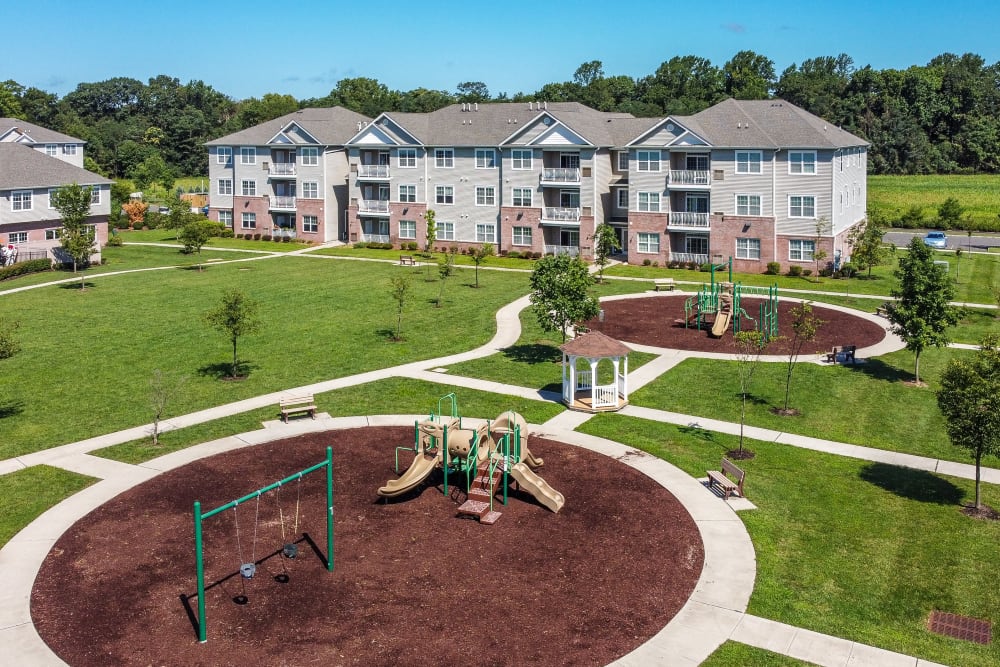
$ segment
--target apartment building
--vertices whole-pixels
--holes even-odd
[[[59,247],[58,232],[62,225],[59,215],[52,204],[51,195],[57,188],[73,183],[91,187],[91,214],[88,222],[94,225],[98,249],[90,261],[100,261],[100,249],[107,241],[107,221],[110,210],[110,180],[83,168],[85,141],[16,119],[0,118],[0,241],[7,248],[13,247],[21,259],[39,257],[62,259],[53,250]]]

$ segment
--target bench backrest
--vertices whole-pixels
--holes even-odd
[[[314,399],[313,400],[313,395],[307,395],[305,396],[296,397],[288,398],[281,398],[279,404],[282,406],[294,405],[312,403]]]
[[[721,468],[723,472],[732,476],[737,479],[738,482],[742,482],[745,476],[745,472],[726,458],[722,458],[721,463]]]

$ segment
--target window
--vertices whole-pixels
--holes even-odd
[[[55,144],[47,144],[45,147],[45,151],[46,155],[51,156],[56,156],[58,152],[58,146]]]
[[[75,156],[77,153],[77,144],[64,144],[63,147],[63,154],[68,155]]]
[[[14,232],[8,234],[8,244],[22,244],[27,243],[28,239],[28,232]]]
[[[476,224],[476,242],[481,243],[493,243],[496,239],[496,225],[492,223],[488,223],[484,224]]]
[[[100,186],[95,185],[91,187],[90,205],[99,205],[101,202],[101,191]]]
[[[454,204],[454,186],[436,186],[436,196],[435,200],[437,204]]]
[[[760,260],[761,239],[746,238],[736,238],[736,259]]]
[[[400,184],[398,189],[400,202],[407,202],[412,203],[416,202],[416,185],[411,184],[407,185]]]
[[[243,212],[242,215],[242,229],[256,229],[256,214],[249,212]]]
[[[233,226],[233,212],[228,210],[219,210],[218,213],[218,221],[226,227],[231,229]]]
[[[454,150],[449,148],[440,148],[435,150],[435,167],[440,168],[454,168]]]
[[[302,197],[308,199],[318,199],[318,182],[310,181],[302,182]]]
[[[621,188],[617,190],[617,208],[627,210],[629,201],[628,190],[625,188]]]
[[[218,195],[233,195],[233,183],[232,179],[219,179],[218,184]]]
[[[532,246],[532,227],[513,227],[512,230],[513,234],[512,239],[512,244],[516,246]]]
[[[736,194],[736,215],[743,216],[761,216],[761,196],[750,194]]]
[[[660,194],[653,192],[638,192],[638,210],[642,212],[660,212]]]
[[[798,218],[815,218],[815,196],[791,195],[789,198],[789,217]]]
[[[762,153],[759,151],[736,151],[735,155],[736,169],[736,174],[762,173]]]
[[[623,172],[627,172],[629,167],[629,155],[627,151],[622,151],[617,153],[617,170]]]
[[[495,187],[491,186],[476,186],[476,206],[495,206],[496,202],[495,191]]]
[[[217,160],[217,164],[228,165],[232,163],[232,147],[218,147],[216,153]]]
[[[517,170],[528,170],[532,169],[532,151],[529,149],[514,149],[511,151],[512,165],[512,169]]]
[[[48,209],[55,209],[54,202],[54,196],[58,189],[56,188],[50,188],[48,191],[48,206],[47,204]]]
[[[256,182],[253,180],[242,180],[242,196],[256,196]]]
[[[532,188],[512,188],[512,206],[519,207],[532,207]]]
[[[791,151],[789,154],[789,174],[816,174],[816,151]]]
[[[24,190],[22,191],[13,191],[11,194],[11,211],[25,211],[32,210],[32,191],[28,190]]]
[[[815,242],[811,240],[793,240],[789,241],[789,259],[795,261],[812,261],[815,248]]]
[[[304,215],[302,218],[302,226],[303,232],[310,233],[314,233],[318,232],[318,217],[313,215]]]
[[[637,167],[638,171],[656,172],[660,172],[660,151],[637,151]]]
[[[302,165],[307,166],[317,166],[319,163],[319,151],[317,147],[304,147],[300,149],[300,160]]]
[[[399,220],[399,237],[403,239],[416,239],[416,222],[412,220]]]
[[[478,169],[492,169],[496,167],[495,160],[495,151],[492,149],[475,149],[475,167]]]
[[[241,147],[240,150],[241,160],[241,164],[250,164],[248,165],[256,164],[256,151],[255,147]]]
[[[453,222],[448,222],[436,221],[436,239],[443,241],[451,241],[455,240],[455,231]]]
[[[660,245],[659,240],[659,234],[651,233],[643,233],[641,232],[637,234],[638,252],[641,253],[651,253],[655,254],[659,252]]]
[[[408,148],[400,148],[397,153],[398,161],[398,166],[401,168],[416,168],[416,156],[417,152],[416,149]]]
[[[58,227],[53,229],[49,229],[45,230],[45,240],[50,241],[59,240],[59,231]]]

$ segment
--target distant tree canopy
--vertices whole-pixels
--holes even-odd
[[[607,75],[600,59],[582,63],[567,81],[546,83],[534,92],[492,93],[484,81],[461,81],[452,92],[419,87],[409,91],[392,90],[376,79],[365,77],[344,78],[324,97],[297,100],[291,95],[275,93],[236,101],[201,81],[182,82],[164,74],[144,82],[124,77],[80,84],[63,98],[12,80],[0,82],[0,116],[18,117],[88,141],[87,155],[111,177],[164,179],[160,161],[172,175],[204,175],[208,159],[202,143],[306,107],[340,105],[371,117],[386,111],[429,112],[457,102],[521,101],[577,101],[599,110],[631,113],[637,116],[685,115],[695,113],[730,96],[739,99],[783,98],[871,142],[870,172],[894,174],[1000,172],[1000,63],[988,64],[977,54],[940,54],[925,65],[914,65],[904,70],[857,67],[849,54],[808,58],[776,75],[772,59],[745,49],[720,66],[695,55],[674,56],[646,76]]]

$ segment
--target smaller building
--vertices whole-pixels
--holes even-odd
[[[615,411],[628,404],[628,359],[629,347],[597,330],[581,335],[559,347],[563,354],[562,400],[570,409],[587,412]],[[611,382],[603,384],[599,381],[604,377],[611,377]],[[588,366],[578,369],[578,361],[585,361]],[[605,368],[609,363],[612,368]]]

